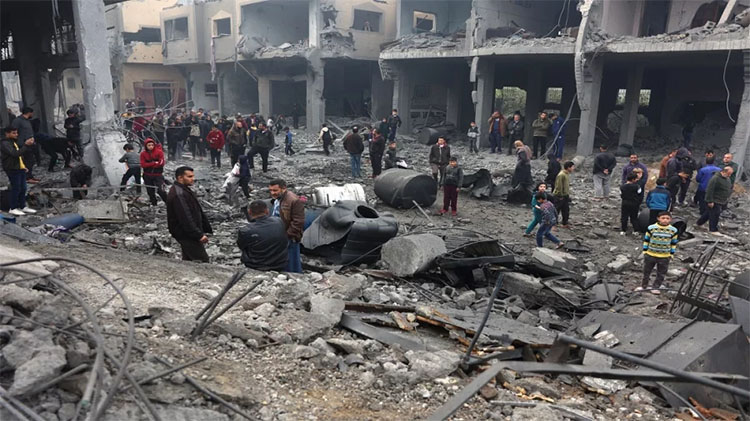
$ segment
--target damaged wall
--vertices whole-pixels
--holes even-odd
[[[174,8],[164,9],[161,13],[161,34],[164,46],[163,50],[163,60],[165,65],[177,64],[196,63],[200,62],[201,55],[199,49],[199,44],[196,37],[203,32],[198,32],[196,12],[196,8],[187,6],[172,7]],[[174,39],[174,37],[170,38],[167,34],[166,22],[187,17],[188,25],[187,24],[188,31],[187,38]]]
[[[691,28],[691,23],[696,14],[701,6],[712,2],[708,0],[704,1],[698,0],[672,0],[669,14],[667,22],[667,28],[666,32],[675,32],[685,30]],[[750,1],[746,0],[739,0],[733,11],[737,12],[750,6]],[[718,12],[719,17],[723,10],[722,6]],[[714,21],[718,21],[717,17]]]
[[[471,0],[448,0],[444,1],[416,0],[401,0],[400,23],[398,30],[398,37],[421,32],[415,29],[415,12],[427,12],[435,15],[435,32],[447,34],[466,30],[466,20],[470,18],[472,5]]]
[[[483,39],[487,30],[501,27],[523,29],[540,37],[546,35],[557,23],[564,0],[542,0],[530,2],[519,2],[507,0],[473,0],[473,6],[476,15],[480,16],[481,22],[479,28],[482,32],[478,39]],[[579,20],[579,16],[570,14],[569,20],[576,22]],[[564,25],[564,17],[561,25]],[[551,35],[555,35],[554,31]]]
[[[222,114],[229,115],[233,115],[238,112],[243,114],[247,114],[259,111],[258,94],[258,84],[242,68],[229,64],[222,66],[219,77],[220,103],[220,107]]]
[[[621,1],[603,2],[602,12],[603,16],[602,21],[603,28],[608,34],[615,35],[622,35],[637,36],[639,33],[644,10],[645,1],[641,0],[619,0]]]
[[[240,33],[247,36],[246,44],[254,49],[262,46],[266,43],[271,46],[277,46],[286,42],[295,44],[308,38],[308,11],[307,2],[298,0],[286,1],[273,0],[262,2],[255,1],[240,3]],[[263,38],[262,43],[252,38]]]
[[[336,27],[351,32],[354,40],[355,50],[351,55],[355,58],[377,60],[380,52],[380,45],[396,38],[397,29],[396,20],[396,1],[380,2],[375,2],[368,0],[353,1],[349,0],[338,0],[334,5],[337,10]],[[379,24],[371,23],[372,32],[363,30],[355,25],[361,22],[355,20],[355,11],[370,12],[369,16],[373,16],[372,13],[380,13]]]
[[[209,66],[203,65],[191,66],[187,68],[188,78],[188,84],[192,101],[192,105],[193,109],[202,108],[213,111],[219,109],[218,94],[218,84],[217,80],[212,80],[212,77]],[[211,93],[212,89],[216,89],[216,94]]]

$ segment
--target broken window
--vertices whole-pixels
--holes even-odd
[[[218,96],[218,87],[217,83],[206,83],[204,86],[204,94],[207,96]]]
[[[562,104],[562,87],[549,87],[547,90],[545,103],[550,104]]]
[[[67,89],[75,89],[77,88],[75,78],[71,77],[68,77],[67,80]]]
[[[161,42],[161,33],[160,28],[156,27],[143,27],[137,32],[123,32],[122,34],[124,43],[127,44],[132,42],[157,43]]]
[[[413,11],[413,28],[418,32],[436,32],[436,15],[433,13],[417,11]]]
[[[228,18],[217,19],[213,21],[213,36],[216,37],[227,35],[231,35],[231,18],[227,17]]]
[[[352,29],[371,32],[380,32],[380,24],[382,13],[360,10],[354,9],[354,19]]]
[[[165,21],[165,36],[168,41],[178,40],[183,39],[187,39],[189,35],[188,28],[188,17],[182,17]]]
[[[650,103],[651,89],[641,89],[639,95],[639,107],[648,107]],[[616,104],[620,106],[624,105],[626,101],[626,96],[627,92],[626,89],[619,89],[618,92]]]

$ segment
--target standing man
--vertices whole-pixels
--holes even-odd
[[[272,215],[280,217],[284,224],[288,241],[288,262],[286,268],[286,272],[298,273],[302,272],[300,249],[300,243],[303,234],[305,217],[304,213],[304,203],[293,193],[287,190],[287,185],[285,181],[281,179],[274,179],[269,184],[269,191],[273,199],[273,206]]]
[[[237,244],[241,252],[241,261],[245,266],[256,270],[265,271],[271,270],[280,272],[286,269],[288,261],[288,241],[284,223],[279,217],[271,216],[267,204],[261,200],[256,200],[249,205],[248,212],[250,219],[249,224],[239,229]]]
[[[388,119],[388,118],[384,117],[383,117],[377,128],[380,133],[385,137],[383,138],[388,137],[389,130]]]
[[[732,191],[732,186],[731,177],[734,173],[732,166],[725,166],[722,171],[714,175],[708,183],[706,190],[705,199],[707,210],[698,220],[696,224],[701,227],[707,220],[709,223],[709,231],[712,233],[718,233],[718,224],[721,213],[726,207]]]
[[[544,111],[540,111],[539,116],[532,124],[533,136],[533,155],[532,159],[535,159],[541,155],[538,154],[545,154],[547,146],[547,140],[549,131],[551,124],[550,120],[547,117],[547,113]]]
[[[436,144],[431,147],[429,155],[429,161],[431,168],[433,177],[440,187],[442,185],[446,167],[449,163],[451,156],[450,147],[447,145],[444,137],[439,137]]]
[[[227,140],[230,146],[231,163],[233,167],[241,155],[244,155],[247,142],[246,135],[245,136],[246,131],[243,127],[243,123],[241,120],[237,120],[232,126],[227,133]]]
[[[210,149],[211,161],[212,167],[215,161],[217,170],[221,166],[220,163],[221,151],[224,147],[225,141],[224,135],[214,123],[212,128],[206,137],[207,142]]]
[[[323,149],[326,156],[330,155],[329,147],[330,147],[333,141],[333,136],[331,132],[326,123],[323,123],[321,130],[319,134],[319,141],[321,141],[323,145]]]
[[[705,164],[698,172],[696,176],[696,181],[698,185],[694,198],[695,203],[698,204],[700,216],[707,212],[707,208],[705,198],[707,186],[714,174],[721,171],[721,168],[714,165],[714,157],[706,158]]]
[[[37,212],[26,205],[26,193],[27,189],[26,178],[26,173],[27,169],[24,162],[24,155],[28,154],[29,150],[34,144],[34,138],[31,137],[19,142],[19,137],[18,130],[13,127],[6,127],[4,130],[4,137],[0,144],[0,158],[2,162],[2,168],[6,173],[10,183],[10,209],[9,213],[15,216],[23,216],[27,214],[33,214]]]
[[[23,107],[19,116],[11,123],[11,127],[17,129],[18,133],[18,141],[15,143],[24,143],[28,139],[34,139],[34,130],[31,121],[33,117],[34,111],[31,107]],[[35,157],[39,154],[35,151],[38,147],[35,141],[31,143],[27,149],[23,157],[26,170],[25,174],[27,182],[35,184],[41,181],[33,176],[33,168],[36,162]]]
[[[704,156],[698,163],[697,166],[697,170],[699,170],[705,166],[706,166],[706,161],[710,158],[715,161],[716,160],[715,155],[713,150],[709,149],[705,151]]]
[[[668,163],[676,154],[678,149],[674,148],[670,153],[663,157],[660,163],[660,167],[659,176],[658,178],[667,178],[667,169]]]
[[[382,170],[382,165],[383,155],[385,151],[385,140],[383,136],[376,128],[373,132],[373,137],[370,142],[370,158],[372,169],[372,174],[371,178],[375,178],[381,174]]]
[[[648,179],[648,169],[644,164],[640,163],[637,154],[630,154],[629,159],[629,163],[622,169],[621,185],[626,183],[628,175],[635,169],[638,168],[642,170],[643,174],[642,179]]]
[[[353,178],[361,178],[361,155],[364,150],[364,144],[362,138],[358,133],[359,130],[357,126],[353,126],[351,130],[353,131],[345,137],[343,141],[343,147],[350,155],[350,164]]]
[[[506,125],[506,121],[504,117],[499,111],[495,111],[488,120],[489,132],[490,153],[495,153],[496,149],[499,154],[502,150],[502,141],[507,129]]]
[[[156,138],[157,142],[163,145],[165,140],[165,134],[166,130],[163,113],[160,110],[151,120],[151,130]]]
[[[167,202],[167,195],[164,191],[164,185],[163,170],[165,163],[162,147],[156,143],[153,139],[147,138],[145,142],[145,148],[140,155],[140,165],[143,171],[143,178],[150,201],[151,206],[156,206],[157,202],[156,195],[158,194],[162,201]]]
[[[76,110],[72,109],[67,111],[67,117],[64,122],[64,126],[66,131],[66,136],[67,140],[75,145],[75,150],[79,159],[83,159],[83,150],[81,142],[81,129],[80,125],[83,120],[79,116]]]
[[[733,188],[735,182],[736,177],[739,167],[739,165],[733,161],[733,153],[728,153],[723,156],[722,166],[724,167],[728,166],[732,168],[732,173],[730,179]]]
[[[206,234],[213,234],[212,229],[208,219],[201,207],[197,197],[190,187],[194,185],[194,172],[192,168],[185,166],[176,168],[175,177],[175,182],[170,189],[167,198],[167,215],[169,232],[180,245],[182,252],[182,260],[191,261],[210,262],[204,246],[209,240]]]
[[[392,141],[395,140],[396,134],[397,129],[402,125],[402,121],[398,113],[397,109],[394,108],[391,115],[388,118],[387,123],[389,127],[388,140]]]
[[[555,113],[551,113],[550,118],[552,123],[551,126],[551,133],[553,137],[553,143],[554,147],[553,150],[556,156],[561,159],[563,155],[564,148],[565,142],[565,120]]]
[[[292,109],[293,127],[298,130],[299,122],[299,118],[301,111],[299,104],[295,102],[293,105]]]
[[[268,157],[271,149],[273,149],[275,142],[274,136],[272,132],[266,125],[267,124],[260,122],[258,128],[259,133],[255,136],[255,140],[252,145],[251,150],[248,152],[249,168],[254,170],[254,158],[256,154],[260,154],[262,161],[262,170],[265,174],[268,170]]]
[[[575,169],[575,165],[572,161],[568,161],[563,164],[563,169],[556,178],[554,186],[553,194],[555,197],[555,205],[558,212],[562,213],[562,227],[569,228],[570,196],[570,175]]]
[[[511,155],[513,147],[515,141],[523,140],[524,136],[524,123],[522,119],[519,111],[516,111],[507,126],[507,132],[509,140],[508,145],[508,155]]]
[[[610,194],[610,179],[617,162],[615,156],[607,151],[607,146],[603,143],[600,147],[600,153],[595,158],[593,171],[594,193],[594,200],[608,199]]]

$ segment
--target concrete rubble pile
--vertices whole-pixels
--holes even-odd
[[[356,203],[393,220],[395,237],[384,240],[372,260],[346,264],[319,253],[303,256],[305,274],[258,272],[242,267],[236,245],[236,230],[246,223],[241,200],[229,201],[221,188],[226,170],[209,169],[206,162],[190,161],[199,180],[194,188],[215,228],[208,247],[211,266],[176,261],[179,248],[166,231],[164,206],[150,208],[131,198],[132,188],[120,195],[103,190],[88,197],[126,205],[127,221],[86,221],[55,238],[36,232],[16,243],[3,228],[0,243],[13,250],[88,259],[108,277],[121,278],[132,307],[134,341],[127,372],[137,381],[151,378],[172,367],[199,362],[140,386],[145,398],[130,399],[129,378],[123,376],[103,419],[139,419],[152,406],[161,419],[242,419],[240,412],[259,420],[358,418],[386,419],[447,418],[451,413],[466,419],[670,419],[700,412],[707,417],[740,416],[731,394],[680,376],[698,372],[701,381],[716,381],[730,387],[747,388],[747,336],[741,329],[748,296],[727,289],[750,268],[748,253],[744,208],[731,206],[723,223],[737,234],[719,240],[690,228],[667,277],[671,291],[660,296],[632,292],[641,275],[640,239],[611,229],[620,203],[591,201],[591,163],[584,159],[572,178],[574,230],[560,232],[566,250],[538,248],[520,235],[532,214],[527,204],[509,205],[502,197],[461,195],[458,218],[438,217],[439,204],[398,209],[377,198],[373,180],[352,180],[338,139],[330,157],[317,152],[316,133],[295,132],[301,151],[290,158],[273,151],[269,174],[254,173],[250,200],[267,198],[267,181],[278,176],[289,180],[292,191],[313,199],[316,189],[356,182],[364,188],[365,200]],[[104,355],[105,383],[111,385],[128,343],[127,308],[88,274],[61,261],[50,276],[64,280],[98,312],[98,328],[84,321],[84,310],[66,289],[50,287],[46,277],[9,285],[17,274],[8,272],[0,283],[0,351],[4,356],[0,381],[7,393],[47,419],[67,420],[80,401],[99,346],[90,337],[101,326],[111,357]],[[516,157],[468,153],[461,137],[454,137],[450,146],[468,175],[485,168],[496,186],[508,185]],[[32,188],[33,200],[47,204],[48,214],[17,221],[20,229],[37,227],[49,216],[78,209],[64,191],[41,195],[38,189],[60,187],[64,179],[54,172],[41,187]],[[418,173],[427,167],[428,144],[401,141],[398,150]],[[306,209],[312,220],[327,211],[358,209],[343,202],[325,209],[310,201]],[[338,394],[350,409],[336,408],[320,390]],[[547,163],[532,161],[533,178],[544,179]],[[84,364],[84,368],[43,391],[35,390]],[[677,354],[694,337],[702,338],[693,352]],[[3,265],[29,256],[0,258],[0,273],[11,270]],[[644,365],[653,363],[679,370],[679,375]],[[571,339],[602,348],[602,352],[569,343]],[[696,210],[681,207],[680,212],[694,220]],[[691,294],[691,285],[703,285],[701,295]],[[187,378],[207,388],[210,394],[197,390]],[[656,163],[661,156],[647,156],[642,162]],[[168,162],[165,174],[171,173],[179,163]]]

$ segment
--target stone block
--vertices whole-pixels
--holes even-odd
[[[627,269],[633,264],[630,258],[624,255],[617,255],[615,260],[607,264],[607,268],[611,271],[615,273],[621,273]]]
[[[432,234],[419,234],[393,238],[386,243],[382,249],[381,256],[384,263],[391,273],[397,276],[411,276],[417,273],[425,271],[430,268],[437,257],[447,252],[446,246],[442,238]]]
[[[340,320],[345,307],[344,301],[339,299],[331,298],[318,294],[316,294],[311,297],[311,313],[320,315],[330,321],[334,325],[338,324]]]
[[[544,265],[562,269],[573,269],[577,263],[576,257],[566,252],[550,249],[538,247],[534,251],[531,258]]]

